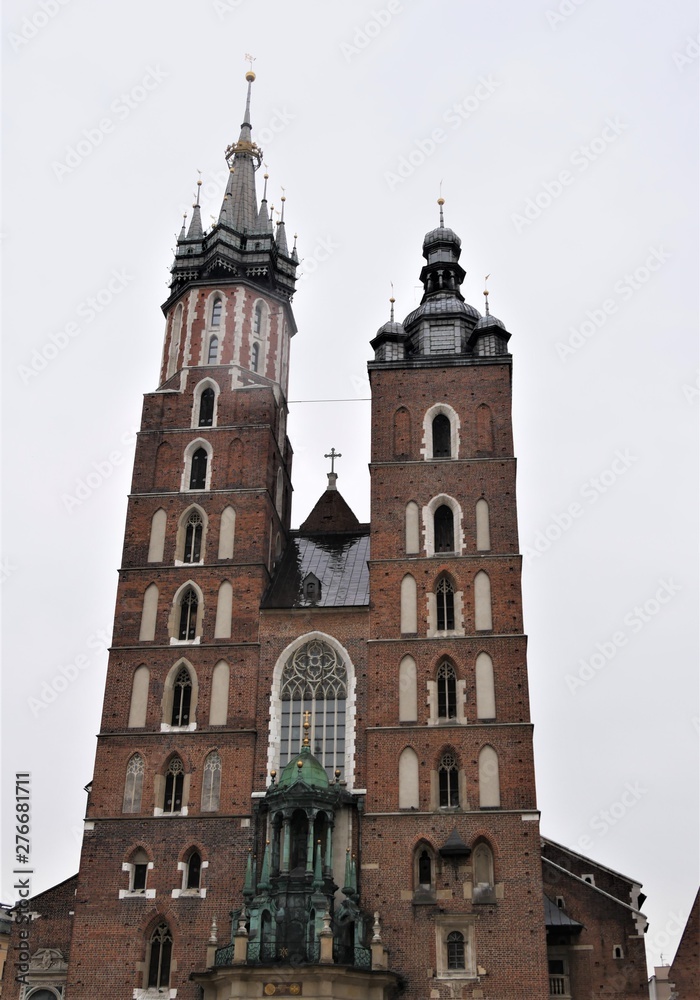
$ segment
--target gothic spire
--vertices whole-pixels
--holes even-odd
[[[281,199],[282,205],[280,219],[277,225],[277,229],[275,237],[278,251],[285,256],[289,256],[289,254],[286,237],[286,232],[284,218],[284,211],[286,196],[282,194]]]
[[[201,239],[203,235],[203,231],[201,218],[200,199],[200,193],[202,182],[200,177],[197,182],[197,190],[195,203],[193,205],[193,212],[192,217],[187,235],[187,239]]]
[[[250,69],[246,74],[248,86],[244,116],[238,140],[227,148],[225,155],[230,168],[230,172],[219,221],[240,233],[255,231],[258,212],[255,188],[255,170],[261,165],[261,151],[253,141],[251,136],[250,107],[252,83],[255,79],[255,73]]]

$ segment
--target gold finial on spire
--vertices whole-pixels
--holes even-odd
[[[390,321],[394,323],[394,303],[395,303],[393,282],[390,282],[391,287],[390,308]]]
[[[444,219],[443,208],[445,201],[441,194],[437,201],[439,206],[440,218],[440,227],[444,227]],[[441,192],[442,181],[440,183],[440,190]]]
[[[284,211],[286,199],[285,190],[283,186],[281,189],[282,193],[281,197],[282,209],[281,207],[280,223],[283,224],[284,222]]]
[[[489,305],[488,298],[489,292],[487,288],[485,288],[483,293],[485,298],[485,315],[489,317]],[[485,276],[484,281],[486,283],[490,276],[490,274]]]
[[[198,168],[197,172],[199,176],[196,183],[197,187],[195,201],[192,208],[198,207],[200,203],[200,194],[202,183],[201,174],[203,173]]]
[[[256,79],[256,75],[253,71],[253,62],[256,61],[256,57],[254,57],[250,54],[246,53],[244,59],[250,63],[250,67],[245,76],[247,82],[252,83]]]
[[[302,744],[303,747],[310,747],[309,733],[310,725],[309,718],[311,714],[307,709],[304,713],[304,721],[303,725],[304,733]]]

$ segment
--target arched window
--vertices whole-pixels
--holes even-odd
[[[320,760],[331,778],[337,768],[343,773],[345,765],[345,733],[347,694],[347,672],[342,657],[333,647],[319,639],[313,639],[296,648],[284,666],[280,687],[281,709],[281,743],[280,768],[284,766],[300,750],[305,710],[310,712],[310,736],[312,753]]]
[[[201,559],[201,554],[203,527],[203,520],[201,514],[196,509],[191,511],[186,522],[185,541],[183,555],[183,562],[188,563],[198,563]]]
[[[251,353],[251,370],[254,372],[258,372],[259,367],[260,351],[260,345],[258,342],[254,342],[252,346]]]
[[[417,592],[416,581],[412,575],[406,574],[401,581],[400,602],[400,629],[402,633],[413,634],[417,632]]]
[[[200,886],[201,871],[202,863],[200,854],[195,849],[189,856],[187,862],[185,878],[185,889],[192,890],[199,890]]]
[[[222,660],[214,666],[212,680],[209,719],[209,726],[225,725],[227,721],[228,709],[230,673],[229,664]]]
[[[406,554],[418,554],[420,550],[419,523],[419,509],[416,501],[410,501],[406,507],[405,536]]]
[[[211,326],[219,326],[221,322],[222,310],[222,299],[217,297],[214,301],[212,308],[211,321]]]
[[[458,770],[455,755],[450,751],[446,751],[442,756],[438,766],[439,800],[440,808],[459,807]]]
[[[490,579],[487,573],[482,570],[476,574],[474,582],[475,624],[475,630],[482,631],[487,631],[493,629],[492,616],[491,587]]]
[[[149,954],[147,984],[147,988],[168,988],[170,981],[170,972],[172,953],[172,935],[166,923],[161,923],[155,928],[149,943]]]
[[[255,307],[253,323],[253,335],[256,337],[260,337],[262,332],[263,306],[261,302],[258,302]]]
[[[432,454],[433,458],[447,458],[451,457],[451,426],[449,418],[443,413],[439,413],[433,418],[432,425]]]
[[[417,673],[415,660],[411,655],[405,655],[401,661],[399,671],[399,722],[417,722]]]
[[[154,640],[157,621],[157,616],[159,593],[156,583],[151,583],[146,589],[143,600],[141,621],[139,635],[139,641],[150,641]]]
[[[176,677],[173,688],[173,704],[171,721],[171,725],[177,727],[189,726],[192,689],[192,682],[188,669],[183,666]]]
[[[184,782],[184,766],[181,759],[177,756],[172,758],[168,767],[165,778],[165,788],[163,810],[164,813],[178,813],[182,810],[182,805]]]
[[[176,309],[171,325],[170,340],[167,363],[166,379],[170,378],[177,370],[177,365],[180,343],[183,313],[183,308],[180,303]]]
[[[477,551],[487,551],[491,549],[490,532],[490,524],[488,503],[484,498],[477,500],[476,509],[476,545]]]
[[[206,485],[207,464],[208,458],[207,452],[204,448],[200,447],[192,454],[189,489],[205,489]]]
[[[399,758],[399,809],[419,809],[419,764],[416,752],[410,747],[406,747],[402,752]]]
[[[235,520],[236,516],[235,511],[231,506],[227,506],[222,512],[220,522],[218,559],[231,559],[233,555],[235,532]]]
[[[216,638],[230,638],[232,627],[233,589],[230,581],[223,581],[220,586],[218,592],[214,636]]]
[[[217,335],[211,335],[209,342],[207,364],[212,365],[217,364],[218,360],[218,351],[219,341]]]
[[[215,398],[215,393],[213,388],[209,387],[202,391],[199,403],[199,409],[198,426],[212,426],[213,421]]]
[[[493,747],[487,745],[482,748],[479,754],[478,763],[479,789],[479,802],[480,808],[500,808],[500,785],[498,756]]]
[[[491,850],[487,843],[480,841],[474,849],[472,860],[474,884],[478,886],[483,886],[492,887],[494,884],[494,872],[493,855]]]
[[[399,459],[408,457],[410,448],[410,414],[406,407],[401,407],[394,413],[393,428],[393,451],[394,457]]]
[[[444,720],[457,718],[456,674],[454,668],[449,662],[443,661],[438,668],[437,675],[438,709],[438,718]]]
[[[220,804],[220,792],[222,764],[220,755],[217,751],[213,751],[207,755],[204,765],[202,784],[201,812],[214,812],[219,810]]]
[[[197,615],[198,607],[198,598],[196,593],[192,587],[188,587],[185,591],[182,596],[180,604],[180,610],[178,636],[179,640],[194,640],[196,636]]]
[[[452,509],[443,503],[435,512],[434,517],[434,536],[435,552],[454,552],[454,517]]]
[[[426,848],[423,848],[418,857],[418,882],[421,888],[430,889],[432,882],[432,867],[433,869],[432,859]]]
[[[147,709],[149,682],[149,668],[143,664],[135,670],[132,682],[132,689],[127,728],[141,728],[145,726]]]
[[[151,522],[151,529],[149,541],[149,547],[147,559],[149,563],[154,562],[161,562],[163,559],[165,538],[167,521],[167,516],[165,510],[159,508],[153,515]]]
[[[464,935],[458,931],[453,931],[448,934],[446,939],[447,955],[447,966],[448,970],[461,970],[465,969],[465,942]]]
[[[445,575],[439,578],[436,588],[436,621],[437,631],[452,631],[455,627],[454,600],[454,589],[450,581]]]
[[[496,718],[494,670],[493,662],[489,654],[483,651],[477,655],[475,670],[477,719],[492,719]]]
[[[141,809],[142,796],[144,772],[144,761],[141,755],[137,753],[130,758],[127,767],[122,812],[125,813],[139,813]]]

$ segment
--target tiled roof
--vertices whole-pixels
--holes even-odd
[[[262,608],[285,608],[364,606],[369,605],[369,535],[367,526],[358,526],[359,531],[352,534],[340,533],[308,536],[299,534],[292,536],[268,591],[262,602]],[[312,601],[304,596],[303,582],[309,573],[313,574],[321,583],[321,595]]]

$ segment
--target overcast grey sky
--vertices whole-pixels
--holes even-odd
[[[440,182],[448,224],[462,237],[466,299],[481,310],[487,272],[492,310],[512,332],[519,517],[539,800],[543,833],[645,883],[649,962],[671,960],[698,883],[697,521],[698,11],[690,0],[662,6],[647,0],[527,0],[352,3],[155,0],[89,3],[84,0],[6,0],[4,7],[4,251],[3,738],[4,826],[2,899],[11,900],[11,779],[18,770],[33,772],[35,891],[77,870],[86,784],[91,778],[141,394],[156,388],[171,249],[202,170],[204,219],[218,215],[226,173],[223,150],[238,135],[245,97],[245,52],[256,55],[252,129],[269,167],[271,201],[285,188],[288,232],[298,231],[302,273],[294,303],[299,332],[293,343],[289,432],[295,452],[293,522],[299,524],[326,485],[324,451],[341,451],[339,488],[362,521],[369,513],[368,342],[387,317],[391,281],[401,319],[418,303],[422,235],[436,224]]]

